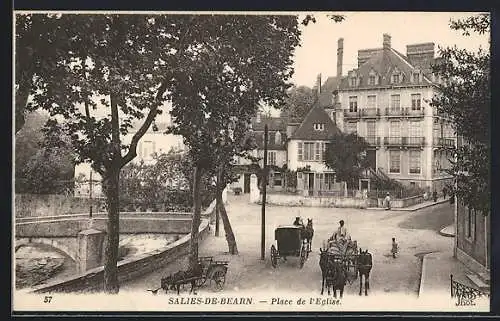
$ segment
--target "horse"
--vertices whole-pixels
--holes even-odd
[[[357,266],[358,266],[357,270],[358,270],[360,283],[359,294],[361,297],[362,293],[362,283],[363,275],[365,278],[365,296],[369,295],[368,294],[369,286],[369,278],[371,270],[373,265],[372,261],[372,257],[371,253],[368,252],[368,250],[363,251],[360,247],[359,252]]]
[[[181,293],[180,292],[180,286],[184,284],[190,283],[191,285],[190,293],[196,294],[196,282],[197,278],[202,277],[203,269],[200,263],[199,263],[185,271],[179,271],[172,274],[166,277],[161,278],[160,287],[159,289],[163,289],[167,294],[169,290],[177,290],[177,294]],[[158,289],[154,290],[149,290],[155,294]]]
[[[308,251],[311,252],[311,248],[312,240],[314,234],[313,223],[312,219],[308,219],[307,222],[307,224],[304,230],[303,231],[303,238],[307,241],[308,245]]]
[[[346,284],[346,274],[342,266],[339,262],[335,262],[332,256],[328,255],[328,251],[320,249],[320,268],[322,272],[322,284],[321,295],[323,295],[325,286],[325,284],[329,295],[330,295],[330,287],[332,288],[334,297],[337,297],[336,293],[338,289],[340,292],[340,298],[343,298],[344,287]]]

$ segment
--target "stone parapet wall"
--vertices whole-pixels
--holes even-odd
[[[15,194],[15,218],[25,217],[55,216],[65,214],[89,213],[91,203],[95,212],[104,211],[105,207],[104,199],[94,199],[91,201],[87,198],[48,194],[49,195],[33,194]]]
[[[163,248],[151,252],[118,262],[118,276],[119,282],[123,282],[156,270],[179,258],[180,257],[189,253],[190,233],[177,241]],[[64,280],[46,284],[33,289],[32,293],[70,292],[89,291],[100,291],[103,289],[104,271],[104,266],[89,270],[77,276]],[[208,220],[204,219],[200,226],[199,232],[200,242],[208,236],[209,230]]]

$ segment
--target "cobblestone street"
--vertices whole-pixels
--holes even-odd
[[[340,219],[344,220],[352,239],[358,241],[358,246],[371,252],[374,260],[370,283],[371,293],[399,293],[417,296],[420,282],[421,262],[419,254],[452,249],[453,238],[441,236],[437,231],[453,222],[453,208],[447,203],[437,205],[413,212],[334,208],[290,207],[267,206],[266,211],[266,248],[265,261],[260,261],[260,229],[261,205],[248,204],[248,195],[236,196],[230,195],[227,209],[236,238],[239,251],[239,256],[231,256],[226,253],[227,247],[222,226],[221,236],[217,238],[213,236],[213,228],[210,236],[201,243],[200,255],[212,255],[219,259],[230,260],[229,270],[226,279],[225,292],[240,291],[292,291],[296,293],[314,293],[319,294],[321,286],[321,274],[319,266],[319,248],[324,240],[332,234]],[[282,224],[292,224],[294,217],[300,215],[305,219],[312,218],[314,223],[313,251],[301,270],[298,266],[298,258],[289,258],[287,262],[280,260],[277,268],[273,269],[270,263],[269,249],[274,242],[274,228]],[[125,291],[135,291],[157,288],[161,277],[185,267],[188,261],[184,258],[159,270],[123,284],[120,288]],[[394,260],[390,254],[392,236],[396,238],[400,248],[399,256]],[[345,295],[358,294],[359,281],[346,286]]]

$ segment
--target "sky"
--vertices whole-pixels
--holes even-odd
[[[344,38],[343,75],[347,75],[347,71],[357,67],[357,51],[361,49],[376,48],[382,47],[383,33],[390,34],[392,47],[403,54],[406,54],[406,45],[428,42],[435,42],[437,55],[438,46],[451,46],[456,45],[460,48],[476,50],[480,47],[489,48],[488,42],[489,34],[481,36],[477,35],[463,36],[460,31],[450,30],[449,25],[450,19],[462,19],[477,13],[459,12],[455,13],[449,12],[334,12],[345,16],[345,20],[338,24],[326,17],[326,13],[315,13],[317,23],[302,27],[301,46],[295,50],[294,65],[295,73],[292,81],[297,85],[314,86],[317,75],[321,73],[323,82],[330,76],[336,76],[337,54],[337,42],[339,38]]]

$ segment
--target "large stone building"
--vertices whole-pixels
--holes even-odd
[[[381,48],[358,50],[358,68],[348,71],[347,75],[340,80],[338,90],[333,93],[331,106],[335,111],[335,120],[338,127],[345,132],[353,132],[366,139],[371,147],[367,154],[372,168],[382,172],[389,177],[409,186],[415,186],[433,191],[440,191],[444,185],[452,183],[451,176],[442,171],[451,166],[450,160],[453,156],[449,148],[455,146],[456,141],[451,122],[445,115],[438,114],[436,109],[428,104],[435,92],[436,77],[432,74],[431,65],[435,60],[435,43],[428,43],[407,45],[406,56],[391,47],[391,36],[384,34]],[[339,42],[339,52],[343,46],[342,38]]]

